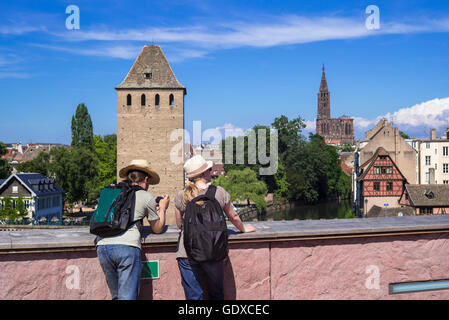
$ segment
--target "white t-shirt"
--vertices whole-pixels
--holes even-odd
[[[136,194],[134,217],[134,221],[136,221],[146,217],[150,221],[158,220],[160,219],[157,213],[156,206],[156,202],[153,196],[149,192],[142,190],[138,190]],[[97,246],[104,245],[114,245],[118,244],[131,246],[141,248],[141,236],[136,223],[123,233],[119,235],[105,238],[97,237]]]

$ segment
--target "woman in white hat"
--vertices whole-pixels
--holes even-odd
[[[184,169],[189,180],[184,189],[178,192],[175,198],[176,218],[177,226],[181,231],[178,243],[177,256],[178,266],[181,274],[182,282],[185,294],[187,300],[202,300],[203,290],[201,282],[201,273],[205,276],[209,297],[214,300],[224,300],[223,288],[224,268],[224,261],[199,263],[189,259],[185,250],[183,242],[183,222],[182,217],[186,209],[187,204],[193,199],[199,195],[205,194],[209,187],[211,180],[210,172],[213,164],[212,161],[206,161],[201,155],[197,155],[185,162]],[[230,221],[242,232],[252,232],[256,230],[253,226],[243,224],[240,218],[233,208],[230,200],[230,196],[226,190],[219,186],[217,186],[215,197]]]

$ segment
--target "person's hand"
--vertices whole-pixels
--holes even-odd
[[[244,225],[244,233],[253,232],[257,231],[256,230],[256,228],[254,226],[250,225]]]
[[[159,209],[165,210],[167,209],[169,205],[170,199],[168,194],[164,194],[162,199],[159,202]]]

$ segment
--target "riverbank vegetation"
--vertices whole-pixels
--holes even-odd
[[[351,178],[344,173],[340,166],[339,153],[336,147],[325,144],[324,139],[320,136],[312,133],[307,137],[302,134],[305,124],[301,116],[290,120],[283,115],[275,119],[270,127],[257,125],[252,128],[252,133],[247,132],[247,136],[239,137],[229,137],[222,141],[221,146],[225,171],[234,176],[238,176],[238,171],[250,169],[254,172],[258,180],[266,185],[268,193],[273,193],[275,199],[283,198],[289,201],[296,201],[307,204],[317,203],[331,198],[342,199],[349,199],[351,195]],[[259,160],[254,165],[254,161],[250,161],[250,157],[254,156],[248,147],[251,143],[254,148],[254,142],[249,142],[255,137],[255,154],[259,155],[260,140],[265,139],[266,143],[264,151],[269,158],[274,150],[270,150],[270,143],[276,140],[278,145],[277,156],[277,169],[274,175],[265,175],[261,174],[260,168],[267,168],[270,164],[261,165]],[[227,177],[223,177],[215,183],[222,186],[229,185],[232,200],[245,199],[244,192],[254,190],[249,183],[239,196],[232,184],[226,182]],[[244,147],[243,164],[241,160],[237,163],[236,151],[242,140]],[[233,160],[230,164],[226,156],[231,152],[228,148],[232,148]],[[265,138],[257,133],[266,132]],[[254,134],[253,138],[249,138],[249,134]]]

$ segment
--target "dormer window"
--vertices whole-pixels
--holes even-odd
[[[425,196],[429,199],[433,199],[434,197],[434,193],[430,190],[426,190],[424,194],[425,194]]]
[[[152,79],[152,73],[144,73],[144,78],[147,79]]]

